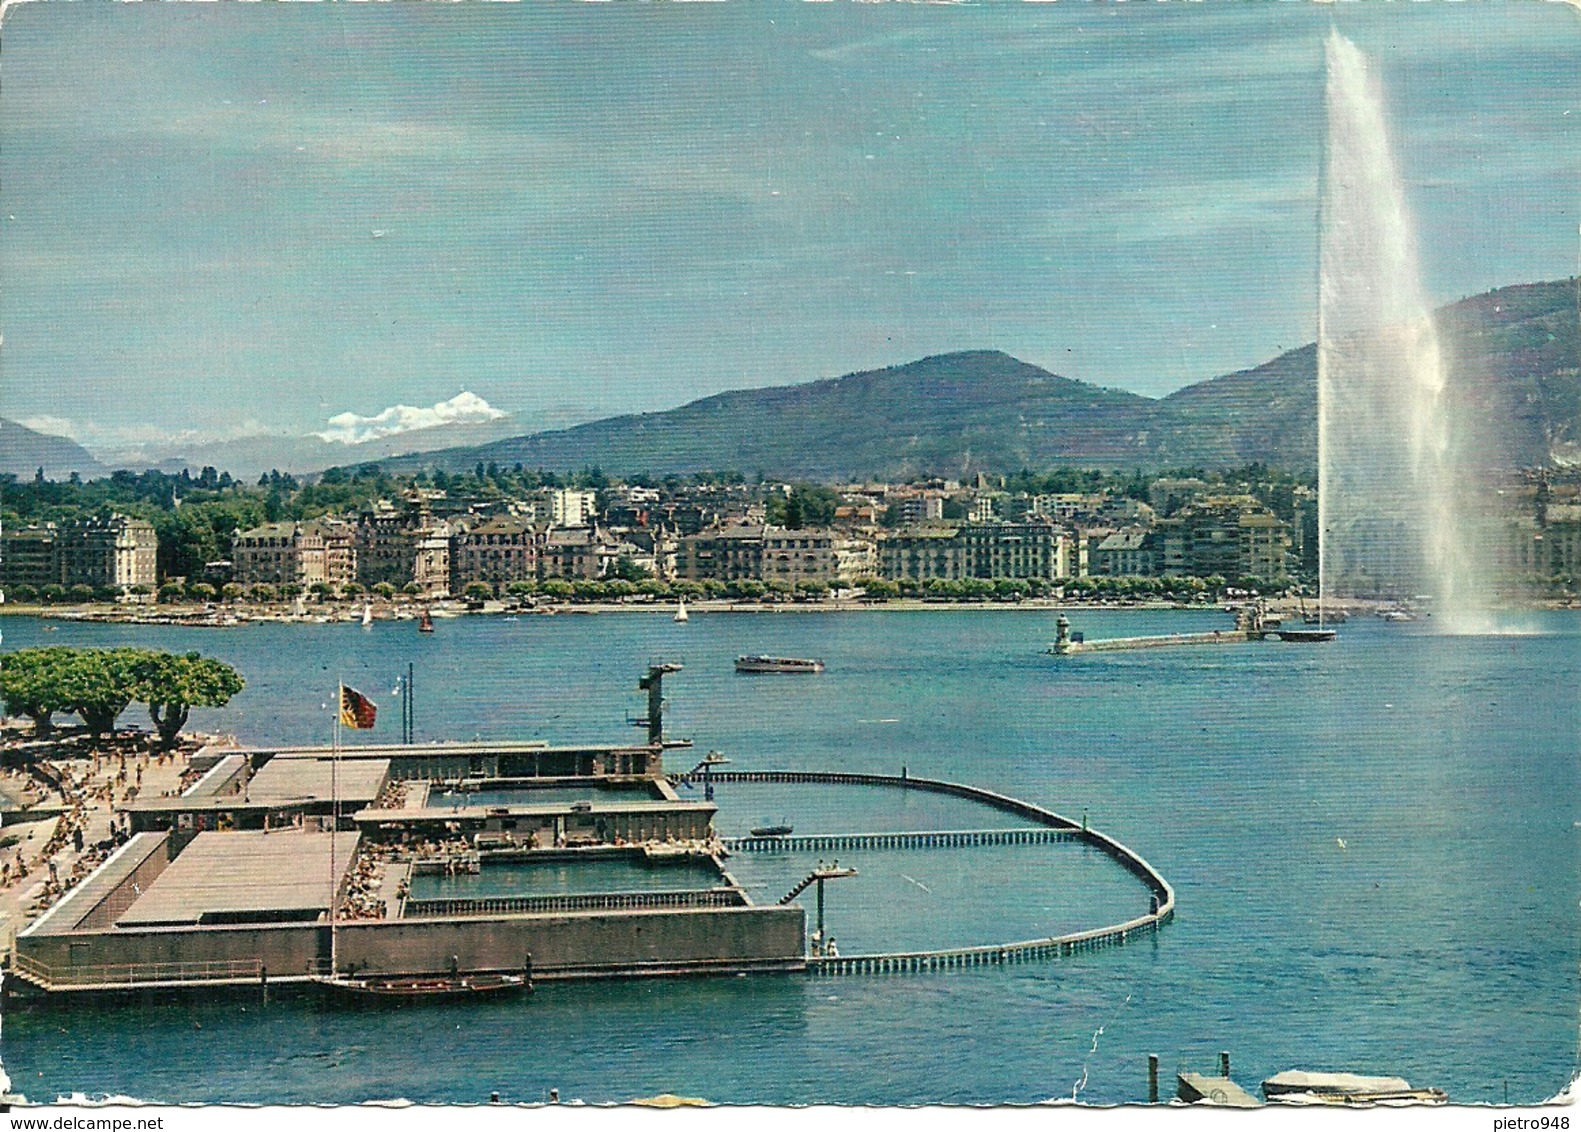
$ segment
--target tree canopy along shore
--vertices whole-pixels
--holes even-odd
[[[193,707],[221,707],[244,688],[244,680],[231,665],[194,653],[178,654],[138,648],[95,649],[60,646],[22,649],[0,657],[0,698],[8,714],[32,719],[38,737],[49,736],[56,713],[76,714],[92,734],[99,735],[113,731],[118,717],[133,703],[145,703],[162,745],[173,746]]]

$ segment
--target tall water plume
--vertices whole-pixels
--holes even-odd
[[[1327,137],[1320,188],[1320,289],[1318,349],[1320,568],[1324,590],[1359,596],[1406,597],[1426,592],[1435,596],[1439,621],[1450,628],[1475,626],[1487,591],[1476,576],[1478,557],[1470,543],[1455,453],[1465,438],[1452,425],[1437,331],[1421,289],[1410,220],[1388,139],[1381,91],[1364,55],[1336,30],[1327,39]]]

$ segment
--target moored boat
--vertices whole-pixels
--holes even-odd
[[[826,668],[821,660],[810,658],[797,658],[754,655],[756,656],[739,656],[735,662],[735,670],[739,673],[822,673]]]
[[[430,633],[434,632],[434,626],[432,616],[428,610],[424,610],[420,615],[418,627],[418,631],[422,633]]]
[[[361,999],[391,1001],[428,1001],[485,997],[502,997],[531,990],[531,981],[526,975],[510,974],[474,974],[406,977],[373,977],[339,976],[323,980],[323,985],[338,993]]]
[[[1404,1078],[1370,1076],[1348,1073],[1315,1072],[1288,1070],[1262,1081],[1262,1090],[1269,1103],[1307,1105],[1440,1104],[1447,1103],[1447,1094],[1438,1088],[1413,1088]]]
[[[791,824],[777,824],[752,828],[749,832],[752,837],[764,838],[779,837],[788,837],[795,831]]]
[[[1273,631],[1281,641],[1296,643],[1316,643],[1336,640],[1336,630],[1325,628],[1281,629]]]

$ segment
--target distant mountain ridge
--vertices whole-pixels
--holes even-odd
[[[9,419],[0,418],[0,474],[10,474],[22,479],[32,479],[41,467],[47,479],[64,480],[74,473],[85,479],[107,476],[110,470],[80,445],[69,439],[36,431]]]
[[[567,472],[595,466],[617,476],[732,470],[790,480],[902,479],[922,475],[960,476],[1062,465],[1117,468],[1236,467],[1255,461],[1302,471],[1316,466],[1316,348],[1311,343],[1253,368],[1199,382],[1155,399],[1054,374],[995,350],[964,351],[803,384],[722,392],[670,410],[606,418],[564,429],[501,437],[511,419],[417,430],[354,446],[308,438],[260,437],[203,447],[157,464],[166,470],[212,466],[246,479],[272,468],[299,473],[377,462],[391,472],[468,470],[481,462]],[[1506,287],[1449,305],[1436,313],[1453,398],[1481,422],[1504,422],[1499,432],[1479,438],[1489,466],[1581,465],[1581,342],[1576,279]],[[31,477],[40,465],[52,478],[104,476],[110,470],[78,444],[0,420],[0,471]]]
[[[785,479],[887,479],[1067,465],[1120,468],[1234,467],[1257,461],[1298,470],[1316,467],[1316,347],[1308,344],[1254,368],[1202,381],[1157,400],[1059,376],[997,351],[967,351],[805,384],[720,393],[664,412],[625,415],[558,430],[383,462],[388,471],[467,470],[479,462],[567,471],[594,466],[616,475],[733,470]],[[1487,463],[1510,467],[1581,462],[1581,332],[1575,279],[1503,288],[1441,308],[1437,315],[1454,397],[1485,419],[1509,421],[1509,427],[1488,440]]]

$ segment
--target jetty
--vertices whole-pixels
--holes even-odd
[[[1100,639],[1088,641],[1081,632],[1072,632],[1068,618],[1062,614],[1056,619],[1056,641],[1046,650],[1049,655],[1062,656],[1100,652],[1111,652],[1191,646],[1210,646],[1240,644],[1264,640],[1271,635],[1282,639],[1295,639],[1303,631],[1281,630],[1279,618],[1269,616],[1262,602],[1237,611],[1235,628],[1231,630],[1214,630],[1203,632]],[[1328,631],[1327,639],[1332,639],[1332,631]]]

